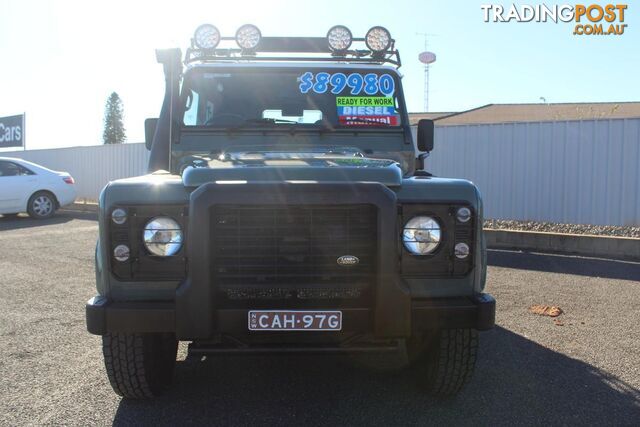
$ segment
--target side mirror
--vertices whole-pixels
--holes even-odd
[[[431,152],[434,147],[434,124],[433,120],[427,119],[422,119],[418,121],[417,134],[417,147],[419,151],[426,152]]]
[[[151,150],[152,145],[153,143],[153,139],[158,122],[158,118],[147,118],[144,123],[145,131],[145,145],[147,150]]]

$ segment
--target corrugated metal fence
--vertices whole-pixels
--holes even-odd
[[[69,172],[75,179],[79,198],[84,198],[96,201],[101,190],[111,180],[141,175],[146,173],[149,153],[143,143],[106,145],[28,151],[0,152],[0,157],[18,157],[44,166],[50,169]]]
[[[485,216],[489,218],[618,225],[640,225],[640,119],[520,123],[436,127],[436,143],[434,152],[427,160],[427,169],[439,176],[466,178],[476,183],[483,194],[485,205]],[[0,156],[15,156],[38,163],[55,170],[69,171],[77,181],[79,198],[97,199],[99,192],[109,180],[145,174],[149,154],[143,143],[1,153]]]
[[[485,216],[489,218],[529,220],[607,225],[640,225],[640,119],[605,120],[520,123],[436,127],[436,144],[433,154],[427,160],[428,170],[439,176],[465,178],[474,182],[481,190],[485,203]]]

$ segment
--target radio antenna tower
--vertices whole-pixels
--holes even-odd
[[[436,55],[432,52],[428,52],[428,37],[433,36],[435,34],[423,33],[417,33],[415,34],[424,37],[424,51],[420,53],[418,58],[424,65],[424,111],[427,112],[429,111],[429,70],[430,66],[436,59]]]

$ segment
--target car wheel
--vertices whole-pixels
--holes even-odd
[[[479,341],[478,332],[474,329],[453,329],[436,331],[425,337],[421,356],[414,359],[414,367],[420,371],[419,377],[425,384],[427,391],[434,396],[443,397],[450,397],[456,395],[470,379],[474,371]]]
[[[29,198],[27,209],[30,216],[36,219],[46,219],[51,217],[55,213],[56,207],[56,198],[49,192],[42,191],[36,193]]]
[[[138,334],[112,333],[103,336],[103,356],[108,377],[114,391],[123,397],[135,399],[151,398],[160,395],[171,382],[176,361],[177,349],[177,341],[172,334],[150,333]]]

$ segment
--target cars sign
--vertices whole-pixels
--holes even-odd
[[[22,147],[24,144],[24,115],[18,115],[14,116],[4,117],[0,118],[0,148],[11,147]]]

